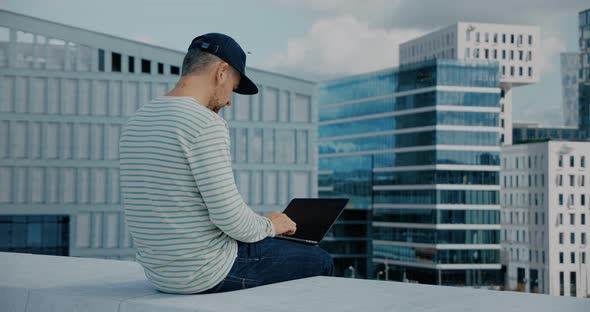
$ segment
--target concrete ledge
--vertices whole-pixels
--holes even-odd
[[[552,311],[585,312],[590,311],[590,300],[521,293],[376,281],[321,277],[304,279],[233,292],[205,295],[172,295],[159,292],[147,281],[140,265],[136,262],[9,253],[0,253],[0,304],[2,311],[42,311],[46,312],[59,311],[113,311],[130,312],[173,311],[177,312],[192,311],[222,312],[231,311],[401,311],[473,311]]]

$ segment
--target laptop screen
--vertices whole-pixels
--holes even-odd
[[[325,235],[342,212],[349,199],[321,199],[315,198],[313,199],[293,199],[285,210],[284,213],[297,224],[297,231],[292,237],[319,242]]]

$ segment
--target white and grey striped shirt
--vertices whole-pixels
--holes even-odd
[[[155,287],[164,292],[185,294],[196,293],[212,288],[228,274],[237,255],[237,241],[255,242],[275,235],[273,226],[268,218],[258,215],[246,205],[236,187],[231,164],[229,132],[225,120],[190,97],[161,96],[142,106],[127,122],[122,131],[120,142],[120,179],[123,196],[126,222],[137,249],[136,259],[143,267],[147,277]]]

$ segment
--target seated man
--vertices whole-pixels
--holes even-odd
[[[333,261],[329,254],[317,247],[273,238],[277,234],[293,235],[297,225],[283,213],[275,212],[266,217],[258,215],[245,204],[236,187],[231,162],[229,132],[225,120],[217,114],[221,108],[231,105],[232,91],[241,94],[257,94],[258,88],[245,74],[246,54],[231,37],[214,32],[194,38],[183,61],[181,78],[171,91],[142,106],[127,122],[122,132],[120,142],[120,178],[124,202],[126,222],[137,249],[136,260],[143,266],[146,276],[157,289],[166,293],[187,294],[223,292],[318,275],[333,275]]]

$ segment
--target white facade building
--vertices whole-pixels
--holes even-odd
[[[590,296],[590,274],[588,236],[590,232],[590,142],[557,141],[538,142],[503,147],[501,155],[501,218],[502,264],[506,271],[506,289],[566,296],[585,297]]]
[[[178,79],[184,52],[159,47],[0,10],[0,250],[32,252],[53,249],[62,240],[66,255],[122,259],[134,258],[135,251],[124,222],[119,183],[118,141],[121,127],[140,105],[172,88]],[[220,113],[229,123],[236,182],[245,201],[259,213],[282,209],[292,197],[317,197],[317,87],[315,83],[264,71],[248,68],[248,74],[258,85],[260,92],[257,96],[236,96],[231,106]],[[60,222],[44,217],[48,215],[65,216]],[[59,227],[64,227],[58,236],[51,234]]]
[[[512,145],[512,87],[520,86],[538,82],[539,81],[540,31],[538,27],[534,26],[495,24],[460,22],[401,44],[399,48],[400,65],[412,63],[434,58],[444,58],[465,60],[474,59],[497,61],[499,65],[500,80],[502,89],[500,124],[503,131],[502,142],[506,145]]]

